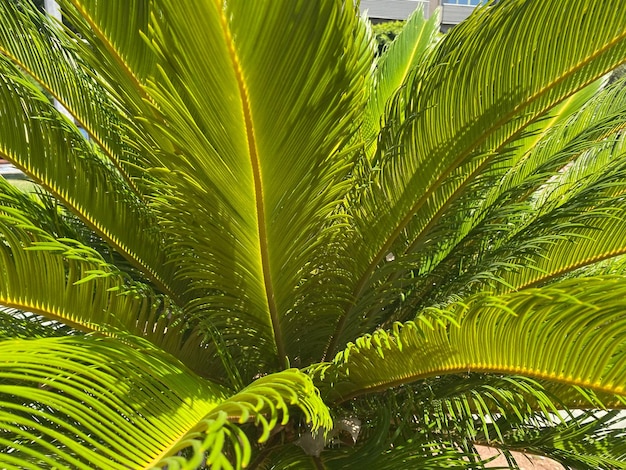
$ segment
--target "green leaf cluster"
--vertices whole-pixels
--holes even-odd
[[[425,21],[419,8],[378,55],[373,29],[352,0],[106,0],[58,0],[69,28],[43,15],[29,2],[0,2],[0,155],[24,172],[38,189],[27,194],[0,180],[0,468],[322,469],[363,468],[485,468],[477,445],[495,446],[515,469],[514,451],[545,455],[570,468],[626,468],[622,409],[626,399],[626,81],[613,71],[626,63],[626,0],[510,0],[483,4],[463,23],[441,37],[438,12]],[[67,112],[61,113],[48,98],[53,97]]]

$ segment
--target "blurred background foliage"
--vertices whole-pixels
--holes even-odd
[[[373,26],[373,31],[377,45],[377,55],[380,56],[389,46],[402,29],[405,23],[404,21],[395,21],[391,22],[386,22],[375,24]]]

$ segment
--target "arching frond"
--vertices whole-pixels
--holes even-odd
[[[0,53],[23,70],[48,92],[53,95],[89,134],[113,163],[124,179],[132,186],[136,184],[130,176],[137,173],[136,167],[129,167],[128,163],[135,163],[138,157],[137,151],[130,146],[129,137],[124,135],[134,126],[122,107],[114,106],[107,89],[91,73],[91,68],[86,62],[84,57],[85,51],[77,52],[83,43],[62,33],[61,26],[39,14],[28,11],[28,3],[21,5],[19,10],[13,2],[4,2],[0,7],[0,15],[3,19],[0,29]],[[29,37],[28,44],[16,39],[22,37]],[[29,13],[21,12],[25,8]]]
[[[557,458],[558,449],[573,448],[589,445],[583,454],[599,462],[622,459],[619,453],[609,451],[610,446],[596,446],[603,438],[619,434],[619,419],[611,420],[619,412],[607,413],[600,402],[585,392],[580,394],[578,400],[572,400],[573,393],[561,395],[561,385],[557,391],[552,383],[535,381],[524,377],[472,373],[428,379],[365,400],[372,405],[364,407],[356,400],[352,405],[353,410],[362,410],[361,420],[365,409],[387,409],[392,415],[391,421],[399,424],[396,433],[409,440],[414,433],[424,432],[432,439],[442,436],[469,450],[477,444],[486,445],[504,450],[514,450]],[[600,406],[601,411],[584,413],[582,418],[580,408],[592,409]],[[533,447],[532,443],[541,441],[545,448]],[[587,424],[593,421],[594,425],[582,426],[583,420]],[[609,406],[614,406],[615,400]]]
[[[548,182],[543,190],[537,197],[543,199],[538,205],[544,213],[527,230],[538,238],[543,234],[550,233],[546,229],[548,225],[553,225],[552,233],[559,233],[562,237],[539,249],[536,257],[527,256],[525,266],[510,270],[503,275],[503,284],[517,289],[538,284],[596,262],[619,256],[626,252],[626,246],[623,241],[626,225],[621,209],[626,180],[625,165],[626,149],[622,135],[617,141],[609,141],[593,150],[585,153],[552,181]],[[569,221],[571,228],[557,229],[561,223],[566,226]]]
[[[462,272],[448,292],[439,293],[443,296],[452,292],[461,293],[487,284],[502,291],[537,286],[574,272],[584,276],[583,269],[613,258],[618,259],[624,252],[623,234],[626,227],[622,210],[624,181],[624,138],[620,131],[607,140],[584,145],[561,173],[545,183],[536,194],[530,196],[527,201],[497,210],[472,232],[468,236],[467,240],[481,243],[468,260],[459,262],[467,245],[461,244],[435,274],[440,277],[447,269],[457,273]],[[515,217],[521,208],[526,206],[525,217]],[[464,272],[451,264],[461,262]],[[499,225],[497,215],[501,216]]]
[[[566,235],[569,230],[565,225],[570,221],[581,224],[580,216],[595,206],[606,204],[607,187],[619,185],[622,179],[620,168],[623,157],[622,144],[623,114],[626,109],[626,94],[623,87],[617,86],[605,89],[590,98],[588,103],[575,115],[553,127],[521,158],[487,194],[481,205],[461,223],[461,229],[457,231],[458,240],[475,240],[480,247],[475,250],[478,260],[490,251],[495,255],[501,245],[520,231],[528,230],[527,242],[541,238],[534,227],[542,223],[536,219],[543,217],[546,222],[551,220],[556,223],[550,232],[555,235]],[[556,212],[552,215],[547,214],[571,199],[583,200],[585,191],[591,197],[587,204],[583,203],[573,204],[560,215]],[[471,265],[471,261],[460,261],[457,255],[449,255],[455,248],[448,248],[441,256],[449,257],[448,263]],[[591,163],[583,175],[575,169],[581,167],[581,163]],[[552,203],[545,203],[546,194],[551,194]],[[614,190],[615,202],[619,203],[619,192]],[[462,243],[457,249],[459,253],[464,252]],[[553,176],[555,169],[559,171],[560,177]],[[518,242],[519,247],[529,243]],[[559,229],[559,222],[565,224]],[[544,202],[537,202],[540,197]]]
[[[621,232],[623,225],[619,220],[620,195],[619,188],[623,179],[623,114],[626,110],[626,89],[618,86],[598,90],[596,83],[590,90],[586,89],[574,101],[588,101],[573,115],[552,116],[541,122],[552,126],[537,139],[532,135],[521,139],[521,145],[501,160],[499,166],[465,189],[463,194],[443,212],[425,233],[423,242],[413,248],[415,253],[403,254],[401,250],[394,250],[395,261],[379,268],[380,285],[363,296],[362,304],[374,306],[387,303],[390,298],[396,307],[395,313],[386,319],[407,320],[415,309],[465,294],[486,284],[489,289],[517,284],[511,273],[519,271],[520,275],[548,279],[558,271],[565,272],[619,255],[621,248]],[[385,313],[371,307],[366,321],[375,325]]]
[[[93,230],[103,238],[165,292],[173,294],[171,266],[165,263],[165,247],[156,225],[155,215],[144,202],[138,199],[114,167],[104,161],[91,145],[84,140],[76,128],[64,119],[34,86],[21,77],[16,68],[2,58],[0,62],[0,99],[5,111],[0,114],[0,124],[6,131],[0,144],[0,154],[24,171],[61,201]],[[137,222],[143,226],[145,230],[127,230]]]
[[[145,343],[138,347],[110,339],[86,336],[59,338],[44,338],[32,340],[8,340],[0,342],[0,397],[2,412],[0,416],[0,460],[3,466],[27,468],[53,467],[62,468],[142,468],[187,427],[192,426],[227,396],[226,390],[199,379],[169,357]]]
[[[261,429],[260,441],[266,440],[272,430],[289,419],[289,407],[299,407],[313,429],[329,429],[332,425],[328,411],[308,377],[297,370],[289,370],[259,379],[244,390],[229,398],[227,390],[197,377],[171,358],[145,342],[128,337],[124,341],[88,336],[45,338],[33,340],[8,340],[0,342],[0,442],[0,461],[3,465],[35,468],[42,465],[60,468],[194,468],[203,462],[214,468],[239,468],[248,462],[251,450],[249,438],[235,423],[255,422]],[[175,455],[190,451],[190,455]]]
[[[66,238],[72,234],[60,230],[51,232],[54,214],[46,214],[46,209],[38,200],[11,189],[7,183],[0,181],[0,300],[2,305],[40,314],[50,320],[60,322],[82,331],[103,331],[112,334],[116,330],[143,337],[176,356],[197,372],[204,375],[215,374],[214,350],[200,347],[209,339],[201,330],[186,323],[180,309],[166,296],[158,294],[147,284],[134,280],[130,275],[104,259],[101,253],[75,239]]]
[[[352,397],[374,392],[420,379],[448,374],[474,371],[522,375],[592,389],[611,394],[625,395],[624,316],[623,312],[626,284],[622,277],[605,277],[569,280],[541,289],[532,289],[499,296],[481,294],[456,305],[452,312],[456,318],[455,322],[437,313],[431,318],[427,311],[419,315],[416,322],[395,325],[391,332],[381,330],[358,339],[337,355],[332,363],[312,368],[312,372],[318,375],[320,387],[336,401],[344,401]]]
[[[258,443],[264,443],[276,429],[286,425],[290,418],[288,407],[297,405],[303,413],[305,422],[309,424],[311,431],[323,435],[332,428],[332,421],[328,409],[319,397],[318,391],[306,375],[295,369],[290,369],[258,379],[245,389],[221,403],[204,418],[197,428],[190,430],[175,447],[192,447],[196,457],[190,460],[184,457],[169,457],[157,462],[156,467],[177,468],[194,468],[198,465],[203,464],[212,468],[231,468],[229,461],[224,454],[220,454],[222,437],[211,436],[211,432],[199,433],[198,428],[206,427],[208,432],[223,426],[222,433],[230,434],[230,430],[238,430],[231,425],[225,426],[230,422],[244,423],[252,422],[260,428]],[[229,436],[232,440],[231,444],[237,454],[237,469],[247,464],[251,455],[251,449],[246,435],[239,431]],[[174,451],[168,450],[169,455]]]

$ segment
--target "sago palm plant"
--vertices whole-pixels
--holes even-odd
[[[513,467],[512,450],[545,455],[574,468],[626,468],[626,440],[619,422],[626,395],[626,90],[622,81],[607,86],[607,74],[626,60],[626,0],[508,0],[478,8],[468,20],[441,38],[436,16],[425,22],[418,11],[382,57],[375,59],[371,29],[354,0],[61,0],[60,5],[71,30],[36,12],[27,1],[0,1],[0,154],[28,175],[39,189],[30,195],[0,180],[0,372],[0,467],[25,469],[254,468],[262,469],[411,468],[482,468],[478,443],[501,449]],[[69,112],[70,120],[50,103],[50,95]]]

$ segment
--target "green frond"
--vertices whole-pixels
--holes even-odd
[[[177,278],[188,286],[188,296],[195,297],[198,317],[210,314],[213,324],[228,326],[234,310],[257,330],[251,345],[263,350],[258,357],[284,367],[287,357],[298,357],[300,345],[291,332],[300,328],[301,319],[317,315],[315,307],[293,314],[294,299],[307,295],[300,286],[311,270],[328,262],[325,252],[333,237],[327,218],[335,209],[346,188],[347,157],[337,157],[337,151],[350,139],[354,121],[364,106],[366,77],[371,60],[365,26],[361,23],[355,6],[336,0],[323,4],[283,1],[251,6],[248,2],[226,2],[224,11],[212,1],[185,5],[162,2],[163,16],[155,18],[155,50],[170,53],[159,58],[160,75],[147,89],[162,120],[154,123],[177,150],[166,155],[165,168],[175,170],[158,176],[172,188],[164,196],[162,215],[166,233],[171,234],[173,255],[180,264]],[[284,83],[290,83],[291,92],[285,93]]]
[[[474,443],[513,450],[523,449],[524,445],[520,436],[529,431],[553,428],[558,425],[572,423],[573,416],[580,413],[581,409],[601,409],[600,415],[606,413],[604,405],[614,406],[616,400],[609,398],[603,404],[593,393],[544,381],[538,381],[518,376],[467,373],[428,379],[365,399],[371,409],[387,409],[392,415],[391,421],[399,424],[395,432],[407,439],[417,432],[424,432],[431,440],[441,436],[469,449]],[[562,435],[562,442],[574,443],[577,437]],[[364,409],[358,400],[351,406],[356,410]],[[601,419],[597,424],[597,432],[604,431]],[[364,420],[364,411],[360,416]]]
[[[0,181],[0,186],[4,191],[0,197],[0,304],[42,315],[49,320],[57,321],[81,331],[99,331],[114,335],[116,330],[143,337],[176,356],[197,372],[204,375],[214,374],[216,366],[212,349],[202,351],[201,346],[207,339],[201,330],[185,323],[180,309],[166,296],[155,293],[148,285],[134,280],[127,274],[105,260],[100,253],[76,240],[64,237],[65,233],[47,233],[45,210],[37,201],[16,191],[11,197],[10,186]]]
[[[461,280],[466,286],[476,282],[486,282],[502,290],[519,289],[540,285],[574,272],[585,276],[583,269],[613,258],[618,259],[626,249],[623,240],[626,227],[623,211],[623,195],[625,179],[624,166],[625,149],[623,136],[620,131],[617,135],[610,135],[606,140],[595,143],[591,140],[562,170],[543,185],[529,199],[525,218],[519,220],[517,227],[510,223],[508,233],[501,232],[503,236],[498,242],[495,236],[491,236],[492,249],[480,254],[473,272],[468,265],[468,274]]]
[[[432,50],[440,36],[439,29],[440,15],[438,10],[426,20],[424,16],[424,7],[420,4],[404,24],[400,33],[385,51],[376,63],[373,79],[373,92],[367,104],[373,112],[372,115],[377,119],[384,118],[386,110],[386,105],[389,100],[405,82],[411,71],[419,65],[427,54]]]
[[[3,19],[0,29],[0,53],[26,73],[49,93],[54,96],[89,134],[129,184],[135,187],[130,175],[136,173],[135,167],[130,167],[125,163],[137,161],[137,153],[123,137],[126,128],[133,127],[131,121],[122,112],[122,108],[114,106],[105,87],[91,74],[91,69],[78,52],[83,43],[76,38],[69,38],[60,31],[61,26],[53,23],[42,15],[33,12],[25,13],[20,10],[29,8],[27,2],[18,9],[12,2],[4,2],[0,7],[0,15]],[[28,44],[15,39],[29,37]]]
[[[337,355],[333,362],[311,368],[324,395],[328,393],[332,400],[342,402],[353,397],[382,390],[429,377],[466,372],[482,372],[521,375],[623,396],[626,370],[623,311],[626,285],[623,277],[605,277],[568,280],[540,289],[530,289],[503,295],[478,294],[456,305],[449,310],[456,318],[458,326],[434,312],[436,321],[428,321],[429,311],[421,313],[415,322],[394,325],[391,331],[379,330],[372,334],[361,337]]]
[[[0,124],[6,131],[0,144],[0,155],[13,163],[49,191],[147,277],[166,292],[171,295],[173,281],[170,266],[165,263],[165,248],[156,226],[155,215],[144,202],[137,197],[112,165],[106,163],[93,147],[83,139],[77,129],[63,118],[36,88],[20,76],[18,70],[4,59],[0,57],[0,100],[7,111],[0,115]],[[145,230],[127,230],[139,222]]]
[[[265,443],[272,433],[286,426],[290,419],[289,408],[295,406],[299,407],[312,431],[324,434],[332,428],[332,421],[328,409],[321,400],[309,377],[296,369],[291,369],[260,378],[240,392],[230,397],[211,410],[198,426],[187,433],[176,447],[193,447],[196,458],[189,461],[186,457],[169,457],[158,462],[156,467],[179,468],[196,468],[200,463],[212,468],[232,468],[219,447],[211,448],[220,440],[211,435],[212,428],[224,426],[224,432],[238,429],[227,423],[245,424],[252,421],[259,429],[258,443]],[[244,442],[232,441],[237,455],[237,468],[248,463],[251,455],[251,448],[248,442],[248,437],[239,430],[239,434],[233,433],[232,437]],[[206,436],[197,436],[200,429],[205,429]],[[174,451],[168,450],[169,455]],[[238,446],[244,447],[238,450]]]
[[[374,305],[392,296],[396,299],[402,295],[407,299],[401,304],[396,301],[396,314],[386,319],[407,320],[415,309],[445,300],[452,296],[465,294],[486,284],[490,288],[517,285],[516,277],[547,278],[556,272],[565,273],[618,255],[622,249],[619,210],[621,203],[619,188],[623,180],[623,115],[626,110],[626,89],[619,85],[598,91],[595,83],[592,88],[575,95],[574,103],[588,101],[573,114],[548,117],[542,122],[552,126],[537,139],[535,135],[528,136],[500,161],[500,166],[470,186],[437,219],[425,233],[423,242],[408,248],[416,253],[402,254],[402,247],[394,248],[395,261],[379,268],[380,275],[385,281],[364,296],[363,301]],[[371,325],[376,323],[377,316],[370,314],[367,318]]]
[[[200,463],[215,468],[240,468],[248,463],[251,453],[249,438],[241,427],[234,425],[252,422],[261,429],[259,442],[266,441],[271,431],[290,420],[290,408],[299,408],[312,429],[324,432],[332,427],[330,416],[310,378],[297,370],[288,370],[259,379],[238,394],[228,397],[227,390],[195,376],[172,358],[147,343],[128,337],[123,341],[90,336],[27,340],[8,340],[0,342],[0,402],[4,411],[0,413],[0,462],[4,465],[22,465],[25,469],[43,465],[59,468],[196,468]]]
[[[440,14],[438,9],[428,20],[424,19],[423,5],[419,5],[404,24],[400,33],[385,51],[376,63],[376,68],[373,74],[370,95],[367,103],[366,114],[363,126],[366,133],[363,138],[370,157],[375,150],[375,142],[381,129],[385,124],[386,105],[404,83],[411,70],[419,65],[423,58],[434,46],[439,37]]]
[[[428,379],[406,387],[393,396],[383,395],[391,408],[398,410],[408,427],[422,427],[427,429],[433,439],[440,433],[464,443],[478,439],[491,445],[494,442],[502,442],[509,426],[513,423],[524,423],[537,416],[549,416],[558,414],[560,410],[568,410],[569,406],[558,396],[538,382],[524,377],[466,373],[461,375],[448,375],[439,379]],[[589,407],[592,402],[586,402],[581,406]],[[581,403],[583,397],[579,397],[577,404]],[[505,427],[500,426],[500,422],[505,422]]]
[[[625,214],[619,201],[616,197],[611,203],[581,213],[559,226],[559,216],[563,216],[572,205],[563,206],[563,210],[550,214],[554,219],[550,225],[556,228],[555,233],[562,234],[557,238],[550,239],[546,237],[545,242],[538,242],[536,254],[529,253],[524,257],[526,265],[522,266],[517,263],[501,275],[504,289],[521,289],[538,285],[583,267],[626,253],[626,245],[623,238],[626,230]],[[601,185],[593,185],[586,191],[580,193],[579,200],[583,200],[585,196],[599,199],[602,195]],[[543,222],[544,230],[549,223],[544,218],[536,224]],[[611,182],[614,190],[622,183]],[[536,234],[536,240],[541,238]]]
[[[492,162],[500,158],[503,150],[546,112],[579,90],[592,83],[622,62],[626,53],[625,18],[600,4],[589,2],[572,3],[512,0],[477,9],[469,19],[454,29],[439,42],[424,64],[409,77],[405,90],[398,96],[386,119],[387,125],[380,135],[378,158],[365,188],[354,196],[353,213],[358,237],[352,237],[350,252],[360,256],[348,259],[346,269],[353,273],[353,294],[356,299],[369,289],[372,274],[392,250],[394,243],[407,236],[406,229],[414,219],[427,229],[438,211],[456,197],[457,191],[472,182]],[[344,333],[344,328],[362,312],[348,307],[338,323],[330,349],[346,343],[352,332]],[[543,38],[544,28],[539,25],[561,32],[549,38]],[[420,231],[411,231],[408,244],[420,236]],[[559,15],[555,18],[549,12],[558,7]]]
[[[136,302],[131,285],[125,276],[107,263],[93,250],[70,240],[55,240],[36,228],[18,213],[3,208],[0,218],[0,230],[2,242],[2,256],[0,263],[2,274],[0,301],[4,305],[38,313],[81,329],[99,329],[100,325],[116,323],[114,316],[116,311],[127,313],[134,312],[139,316],[145,315],[142,310],[150,307],[149,302],[141,309],[143,299],[139,299],[136,308],[131,305]],[[85,305],[91,305],[90,309],[85,309]]]
[[[3,466],[26,468],[54,467],[59,468],[144,468],[169,446],[227,397],[226,390],[200,379],[172,359],[147,343],[126,342],[92,336],[21,340],[7,340],[0,342],[0,446],[0,461]]]
[[[505,220],[521,209],[517,207],[507,212],[507,207],[528,199],[530,193],[545,184],[555,170],[560,169],[587,150],[619,131],[622,126],[621,112],[624,108],[624,92],[618,87],[599,91],[601,79],[572,96],[530,126],[523,135],[511,142],[509,147],[490,166],[485,168],[482,175],[456,195],[456,200],[442,207],[437,215],[438,220],[429,222],[429,226],[426,230],[417,219],[410,228],[421,232],[420,237],[412,241],[406,252],[435,252],[432,261],[419,260],[420,266],[436,265],[441,258],[448,255],[457,244],[466,237],[476,239],[480,234],[469,232],[482,223],[486,224],[492,220]],[[431,239],[444,240],[435,251]],[[429,268],[420,267],[422,273]],[[597,119],[597,115],[602,115],[603,119]]]
[[[529,127],[525,135],[511,142],[510,157],[511,164],[503,169],[504,173],[498,185],[491,188],[481,204],[483,208],[488,207],[504,196],[519,197],[518,192],[529,192],[543,185],[550,178],[553,171],[561,169],[595,143],[606,139],[615,134],[623,127],[622,115],[625,104],[625,94],[622,86],[616,85],[609,87],[603,87],[603,80],[598,80],[573,95]]]
[[[270,431],[277,426],[279,416],[277,412],[282,414],[280,424],[284,426],[289,420],[288,406],[298,405],[302,410],[305,422],[309,424],[313,433],[319,432],[326,433],[334,426],[328,409],[319,397],[319,393],[308,376],[297,369],[289,369],[284,371],[268,375],[255,380],[252,384],[217,407],[216,411],[225,411],[231,420],[235,418],[241,423],[247,422],[250,418],[254,418],[256,424],[262,424],[262,432],[258,442],[265,442],[269,436]]]

